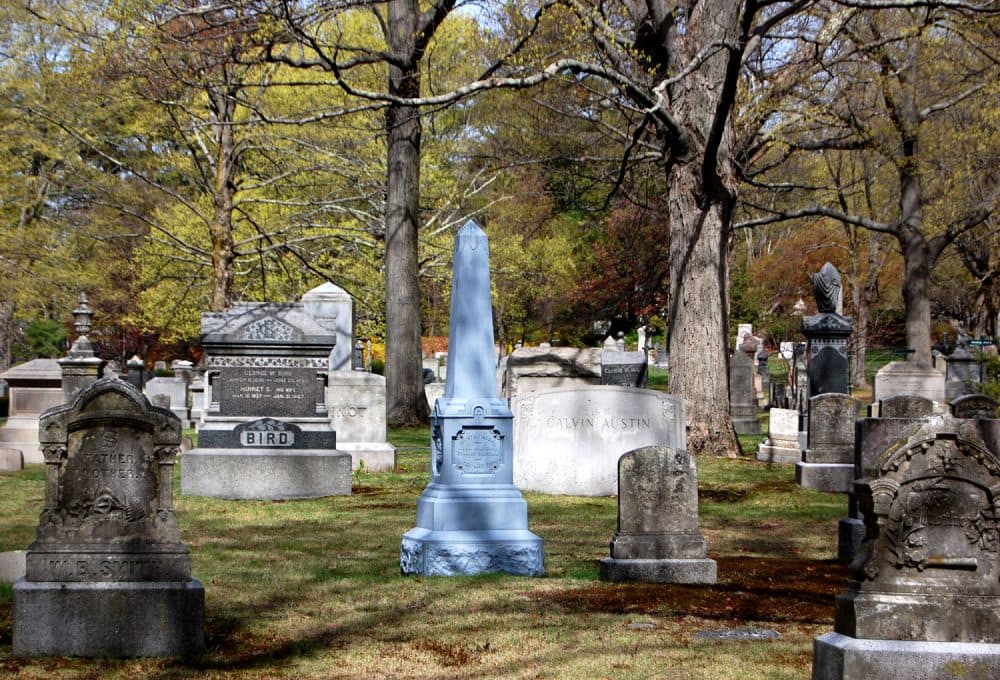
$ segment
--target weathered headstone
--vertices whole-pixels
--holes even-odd
[[[617,467],[619,457],[628,451],[646,446],[663,445],[680,450],[686,449],[683,402],[680,398],[653,390],[608,386],[594,386],[545,391],[523,396],[514,401],[514,482],[520,489],[555,494],[605,496],[617,493]]]
[[[808,437],[808,445],[796,467],[795,476],[798,483],[803,487],[821,491],[846,493],[850,491],[854,476],[854,450],[855,422],[859,414],[860,402],[844,394],[828,393],[811,398]]]
[[[354,331],[354,309],[352,296],[340,287],[329,281],[305,293],[301,300],[303,311],[314,319],[322,327],[334,335],[335,341],[328,357],[330,371],[350,371],[353,367],[353,352],[356,342]]]
[[[206,387],[204,379],[202,375],[198,374],[193,377],[188,387],[188,391],[190,399],[190,418],[194,426],[198,427],[206,412]]]
[[[556,348],[540,346],[536,348],[518,348],[508,356],[502,395],[511,400],[532,393],[554,389],[601,384],[601,362],[602,350],[594,348]]]
[[[388,442],[386,412],[386,382],[383,376],[359,370],[351,371],[333,371],[329,373],[326,397],[331,426],[337,434],[337,449],[351,455],[353,469],[361,467],[368,471],[393,470],[396,464],[396,449]]]
[[[13,656],[185,656],[198,653],[203,649],[203,587],[191,574],[189,550],[183,545],[172,505],[173,466],[180,439],[180,422],[167,410],[155,408],[130,383],[106,378],[80,391],[72,403],[45,411],[41,418],[40,435],[46,466],[46,494],[36,538],[26,555],[26,576],[14,584]]]
[[[819,680],[850,678],[889,678],[1000,677],[1000,460],[979,435],[977,421],[957,420],[945,415],[931,417],[907,439],[889,448],[880,458],[876,475],[855,482],[867,537],[852,566],[855,575],[847,591],[837,597],[835,630],[814,640],[813,678]]]
[[[997,401],[987,395],[973,394],[969,394],[957,398],[950,403],[952,415],[956,418],[997,418],[997,413],[998,405]]]
[[[769,412],[769,423],[768,438],[758,446],[756,459],[762,461],[785,464],[795,464],[801,461],[802,451],[799,446],[798,430],[799,422],[798,410],[790,409],[771,408]]]
[[[755,368],[754,362],[749,354],[737,348],[732,355],[730,361],[730,412],[735,430],[739,434],[758,434],[760,430],[760,424],[757,418],[757,403],[754,384]]]
[[[813,287],[819,314],[802,318],[802,329],[807,338],[809,389],[810,398],[823,394],[832,393],[846,394],[848,390],[848,361],[847,340],[854,328],[851,318],[842,316],[842,297],[839,271],[831,264],[826,262],[819,273],[813,275]]]
[[[945,401],[945,384],[944,375],[938,370],[931,368],[922,368],[910,362],[904,361],[894,361],[880,368],[876,373],[874,381],[874,401],[878,403],[894,396],[907,395],[920,396],[937,403],[936,410],[940,411]]]
[[[206,353],[207,410],[200,424],[198,446],[183,456],[181,489],[183,494],[238,499],[270,499],[303,498],[349,494],[351,489],[351,456],[336,449],[336,436],[331,426],[325,398],[330,353],[338,331],[334,315],[316,317],[311,312],[324,306],[301,303],[242,303],[222,312],[203,314],[201,341]]]
[[[513,483],[512,415],[505,399],[497,396],[490,291],[488,241],[485,233],[471,220],[455,236],[453,283],[449,328],[449,365],[444,397],[436,401],[431,420],[431,480],[417,503],[417,526],[402,536],[400,562],[403,574],[448,575],[502,572],[524,575],[539,575],[544,572],[542,540],[527,529],[527,503]]]
[[[879,404],[879,418],[907,418],[916,419],[930,417],[934,411],[934,403],[923,397],[912,395],[899,395],[882,400]]]
[[[600,561],[600,577],[609,581],[634,581],[664,583],[715,583],[717,572],[715,561],[707,558],[706,543],[700,531],[698,518],[697,471],[694,457],[685,451],[663,446],[651,446],[629,452],[619,458],[618,525],[610,544],[611,555]]]

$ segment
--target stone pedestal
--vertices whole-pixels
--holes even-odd
[[[808,374],[810,398],[829,393],[848,394],[848,339],[853,330],[852,319],[833,312],[805,317],[802,322],[802,329],[807,339]]]
[[[895,361],[887,364],[877,371],[874,380],[874,399],[876,403],[895,396],[920,396],[935,402],[937,411],[942,411],[945,400],[945,379],[943,373],[933,368],[922,368],[905,361]]]
[[[417,503],[417,526],[406,533],[401,540],[400,564],[403,574],[449,575],[503,572],[521,575],[539,575],[544,572],[542,540],[527,529],[527,504],[513,482],[512,416],[506,401],[496,396],[489,276],[488,242],[485,234],[474,222],[467,223],[456,236],[449,336],[448,374],[444,397],[436,401],[431,418],[431,480]]]
[[[189,551],[181,539],[172,505],[173,462],[180,444],[180,422],[168,410],[152,407],[136,388],[118,379],[103,379],[82,390],[71,404],[45,411],[39,424],[46,465],[46,496],[36,538],[27,551],[25,576],[13,585],[14,617],[12,646],[13,656],[193,656],[203,651],[203,585],[191,575]]]
[[[662,446],[650,446],[626,453],[619,461],[618,527],[610,543],[611,556],[602,559],[599,566],[601,579],[611,581],[634,581],[664,583],[716,583],[717,569],[715,561],[707,558],[707,546],[699,528],[697,500],[697,472],[694,457],[684,451]]]
[[[897,678],[909,680],[940,680],[944,678],[975,680],[1000,677],[1000,644],[957,642],[938,642],[859,639],[831,632],[814,639],[812,680],[869,680],[879,678]]]

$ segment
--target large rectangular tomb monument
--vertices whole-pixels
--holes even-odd
[[[240,303],[222,312],[202,314],[202,341],[207,360],[205,402],[206,409],[198,431],[198,447],[183,455],[181,489],[183,494],[236,499],[270,499],[303,498],[350,494],[351,486],[351,455],[336,449],[336,435],[331,426],[325,398],[331,352],[336,344],[337,310],[329,306],[320,288],[305,294],[300,303]]]

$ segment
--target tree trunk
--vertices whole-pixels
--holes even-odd
[[[217,145],[214,171],[213,194],[213,217],[209,228],[212,250],[212,292],[209,311],[218,312],[228,308],[233,303],[233,264],[236,258],[232,222],[236,188],[235,182],[238,160],[233,127],[236,102],[235,93],[229,93],[225,88],[209,89],[213,112],[216,119],[213,131]]]
[[[729,409],[728,332],[729,243],[732,212],[736,199],[736,185],[730,163],[730,116],[735,99],[734,64],[738,64],[739,54],[723,51],[704,61],[698,70],[669,92],[685,133],[674,140],[668,182],[670,226],[669,266],[671,283],[668,321],[669,391],[684,398],[687,420],[687,449],[697,454],[737,456],[740,451]],[[691,4],[686,30],[678,36],[679,48],[673,67],[690,63],[703,47],[715,43],[736,44],[742,3],[737,0],[710,0]]]
[[[691,452],[735,457],[740,451],[729,410],[727,319],[728,258],[727,250],[729,223],[719,206],[699,209],[694,200],[692,167],[680,167],[673,174],[671,185],[670,216],[671,222],[670,262],[670,313],[668,323],[669,391],[684,398],[687,421],[687,447]]]
[[[11,367],[11,349],[13,337],[15,304],[9,301],[0,301],[0,371],[5,371]]]
[[[931,323],[931,309],[929,295],[930,272],[933,262],[926,243],[923,239],[911,239],[902,243],[904,255],[904,269],[903,292],[907,346],[913,351],[909,356],[909,361],[923,368],[930,368],[932,364],[930,329]]]
[[[418,108],[391,103],[386,114],[387,138],[387,191],[385,240],[386,302],[386,348],[387,422],[393,426],[416,425],[426,421],[428,414],[423,388],[420,338],[421,328],[417,238],[419,226],[419,186],[422,125]],[[397,63],[390,64],[388,92],[398,97],[417,98],[420,90],[419,68],[414,56],[418,10],[413,0],[391,0],[388,4],[389,45]]]

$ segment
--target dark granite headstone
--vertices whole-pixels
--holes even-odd
[[[853,330],[852,320],[841,315],[840,293],[840,276],[834,266],[827,262],[819,272],[813,276],[814,291],[819,314],[803,317],[802,329],[807,338],[809,389],[810,398],[827,393],[848,393],[848,360],[847,341]]]
[[[92,656],[183,656],[200,652],[203,646],[203,586],[191,576],[190,555],[181,538],[172,504],[173,463],[180,446],[180,422],[169,410],[153,407],[135,387],[118,379],[103,379],[80,392],[73,403],[48,410],[41,416],[40,435],[46,466],[46,496],[35,542],[28,547],[25,578],[14,584],[14,656],[65,655]]]
[[[604,580],[689,583],[714,583],[716,579],[716,563],[707,558],[706,543],[699,529],[697,491],[697,470],[694,458],[688,452],[663,446],[650,446],[626,453],[619,460],[618,528],[611,540],[609,557],[601,561],[600,574]]]
[[[631,387],[647,387],[647,358],[644,352],[623,352],[606,350],[602,352],[601,384]]]

